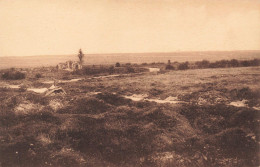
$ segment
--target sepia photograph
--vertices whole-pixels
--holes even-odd
[[[0,0],[0,167],[260,167],[260,0]]]

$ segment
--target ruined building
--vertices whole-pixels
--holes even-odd
[[[57,65],[57,69],[61,70],[65,70],[72,71],[82,69],[82,65],[78,62],[74,61],[68,61],[64,63],[60,63]]]

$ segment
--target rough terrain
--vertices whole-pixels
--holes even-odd
[[[259,166],[259,126],[260,88],[259,84],[260,74],[260,67],[243,67],[241,68],[202,69],[179,71],[173,71],[161,73],[150,73],[119,75],[111,77],[96,77],[73,75],[67,72],[54,72],[50,69],[32,70],[27,72],[27,76],[25,80],[12,81],[0,80],[0,85],[17,85],[12,87],[2,86],[0,92],[0,166],[6,167],[19,166],[29,167],[42,166],[170,166],[198,166],[202,167],[215,166],[236,167],[241,166]],[[62,88],[65,92],[57,92],[47,96],[45,91],[35,92],[28,89],[36,89],[45,90],[51,88],[53,79],[66,80],[74,79],[73,82],[58,82],[57,86]],[[36,73],[41,73],[41,78],[34,78]]]

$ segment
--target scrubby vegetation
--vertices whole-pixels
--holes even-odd
[[[108,66],[102,66],[103,65],[99,66],[85,67],[81,70],[78,70],[73,72],[73,74],[86,75],[99,75],[116,74],[123,74],[134,73],[147,72],[148,70],[144,68],[131,66],[132,65],[118,66],[120,67]]]
[[[120,67],[120,63],[118,61],[115,65],[115,67]]]
[[[193,63],[194,62],[185,62],[181,63],[175,62],[174,64],[178,67],[175,69],[179,70],[194,69],[198,69],[215,68],[222,68],[239,67],[244,67],[255,66],[259,66],[260,64],[260,59],[246,60],[239,60],[233,59],[231,60],[222,60],[214,62],[210,62],[207,60],[197,61]],[[168,70],[173,70],[176,68],[170,68],[175,66],[172,65],[170,64],[167,64],[165,69]]]
[[[2,114],[1,119],[1,127],[12,127],[7,133],[1,133],[4,141],[9,142],[9,144],[2,144],[0,148],[0,159],[2,166],[43,166],[47,164],[51,166],[95,166],[99,164],[106,166],[138,165],[151,166],[166,165],[175,166],[237,166],[242,164],[252,166],[257,165],[257,151],[258,146],[255,138],[260,138],[256,128],[259,117],[256,110],[248,109],[243,109],[242,112],[237,108],[220,105],[206,106],[201,107],[199,106],[190,105],[174,108],[168,105],[158,105],[148,102],[133,102],[125,99],[119,96],[108,93],[104,94],[100,93],[96,97],[88,98],[78,98],[70,105],[57,111],[60,114],[53,114],[53,109],[46,107],[39,112],[30,114],[25,116],[8,113]],[[2,132],[7,132],[3,128]],[[31,130],[23,131],[28,128]],[[15,135],[18,139],[14,140]]]
[[[8,88],[0,88],[0,162],[2,167],[9,167],[68,166],[142,166],[146,167],[169,166],[174,166],[178,167],[189,166],[193,167],[198,166],[204,167],[213,166],[234,167],[241,166],[259,166],[258,154],[259,146],[259,118],[260,90],[258,81],[259,73],[259,67],[247,67],[249,68],[211,69],[201,69],[170,71],[161,75],[157,74],[145,73],[141,75],[125,75],[121,77],[111,78],[87,79],[76,82],[57,83],[66,91],[66,95],[47,96],[43,94]],[[44,68],[44,78],[35,79],[35,74],[40,73],[36,69],[23,82],[26,86],[31,85],[36,88],[49,87],[53,84],[46,84],[40,83],[54,76],[70,80],[71,72],[60,72],[54,73]],[[125,97],[134,94],[146,95],[151,99],[158,99],[162,101],[168,97],[174,97],[181,103],[158,103],[154,101],[134,101]],[[130,67],[137,71],[137,66],[123,64],[119,67],[104,66],[103,73],[98,73],[99,67],[92,67],[92,71],[96,68],[98,72],[94,72],[88,75],[105,74],[119,70],[126,69]],[[246,103],[239,107],[230,105],[234,101]],[[16,83],[20,81],[4,81],[0,82]],[[210,63],[202,62],[201,68]],[[176,63],[172,63],[175,68]],[[83,70],[77,72],[87,72]]]
[[[246,60],[239,60],[241,61],[234,59],[230,60],[222,60],[214,62],[210,62],[206,60],[200,61],[195,62],[195,68],[200,68],[198,69],[205,68],[220,68],[237,67],[244,67],[255,66],[259,66],[260,64],[260,59]]]
[[[185,63],[180,63],[178,67],[178,70],[184,70],[189,69],[189,62],[183,62]]]
[[[9,69],[11,70],[7,70],[3,72],[1,77],[3,78],[1,79],[10,80],[18,80],[25,79],[26,75],[26,74],[19,71],[17,71],[14,69]]]
[[[165,69],[168,70],[174,70],[175,68],[171,65],[167,64],[169,65],[166,65]]]

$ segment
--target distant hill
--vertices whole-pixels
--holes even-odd
[[[204,51],[202,52],[182,52],[160,53],[114,53],[106,54],[86,54],[84,60],[86,65],[114,64],[117,62],[124,63],[143,63],[162,62],[167,63],[168,60],[181,62],[190,61],[195,61],[206,60],[213,61],[225,59],[229,60],[232,59],[245,60],[249,59],[260,58],[260,51]],[[34,67],[51,66],[55,66],[61,62],[65,62],[69,60],[77,61],[78,59],[76,54],[74,55],[48,55],[36,56],[14,57],[0,57],[0,69],[15,67],[16,68]]]

